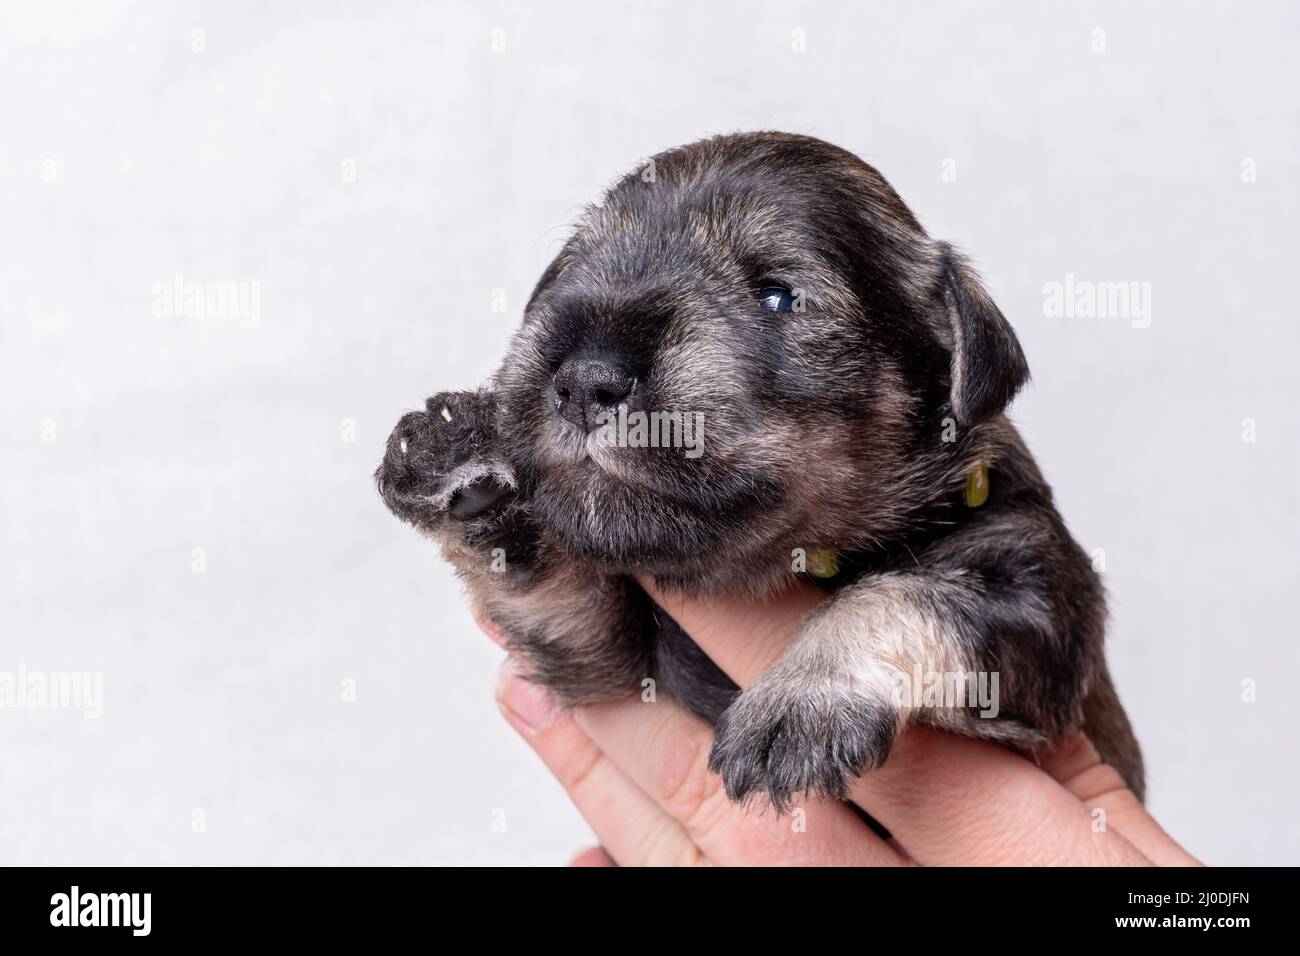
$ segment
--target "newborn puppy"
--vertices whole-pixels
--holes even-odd
[[[883,763],[899,730],[913,721],[1031,752],[1082,728],[1140,796],[1144,785],[1140,752],[1105,668],[1103,587],[1052,505],[1052,493],[1003,410],[1029,375],[1013,330],[958,252],[930,238],[879,172],[837,147],[806,136],[755,133],[718,137],[662,153],[614,185],[585,215],[536,288],[491,391],[439,394],[397,423],[376,480],[393,513],[433,536],[465,579],[478,610],[498,623],[534,678],[570,707],[656,687],[717,725],[711,761],[733,799],[762,798],[784,809],[798,793],[843,798],[848,780]],[[745,593],[759,600],[808,575],[831,593],[782,658],[741,693],[643,593],[633,575],[699,596]]]

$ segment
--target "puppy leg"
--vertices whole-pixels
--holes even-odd
[[[385,460],[376,475],[380,493],[392,511],[433,538],[467,585],[472,605],[501,628],[509,646],[524,661],[524,675],[548,687],[562,705],[575,706],[615,697],[635,689],[651,674],[652,638],[649,600],[630,580],[594,574],[546,542],[532,521],[527,497],[519,485],[497,432],[495,401],[492,392],[442,392],[428,399],[426,410],[404,416],[390,438]]]
[[[624,696],[650,686],[645,682],[654,678],[651,604],[631,579],[594,576],[567,562],[533,578],[528,587],[505,587],[481,577],[469,578],[472,601],[501,628],[509,649],[523,661],[523,676],[547,688],[561,707],[576,707]]]
[[[742,693],[718,722],[710,766],[722,776],[731,799],[742,800],[758,794],[766,795],[777,809],[785,810],[794,794],[807,793],[842,799],[848,779],[883,762],[908,712],[896,689],[916,665],[941,671],[965,666],[967,650],[944,629],[923,598],[931,584],[919,575],[891,574],[872,576],[844,590],[810,618],[800,636],[781,658]]]
[[[1045,609],[1028,600],[1009,608],[995,608],[977,573],[933,570],[871,574],[845,589],[810,618],[800,636],[781,659],[747,688],[721,717],[710,762],[736,801],[763,794],[780,810],[799,792],[843,799],[849,780],[885,762],[898,731],[911,720],[1029,750],[1046,742],[1052,722],[1039,718],[1039,708],[1009,698],[1008,693],[1027,694],[1026,686],[999,679],[997,642],[978,625],[982,620],[1012,636],[1041,642],[1052,626]],[[1054,703],[1078,718],[1080,689],[1065,685]]]

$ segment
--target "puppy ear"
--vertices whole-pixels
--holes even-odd
[[[529,311],[536,300],[559,276],[572,258],[572,251],[573,239],[570,239],[547,267],[531,292],[525,307],[525,312]]]
[[[977,424],[1001,412],[1030,377],[1027,362],[1014,331],[965,259],[946,243],[939,243],[940,291],[951,335],[951,404],[957,420],[965,425]]]

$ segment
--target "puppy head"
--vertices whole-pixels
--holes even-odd
[[[887,182],[873,169],[842,149],[808,137],[759,132],[715,138],[664,153],[622,179],[589,211],[539,283],[497,378],[499,425],[514,465],[531,489],[534,515],[575,554],[614,567],[682,578],[719,577],[721,561],[745,577],[748,561],[787,555],[790,547],[868,548],[907,528],[912,512],[954,478],[944,464],[955,452],[940,439],[946,416],[968,431],[999,414],[1028,376],[1025,361],[1011,329],[959,255],[929,238]],[[671,441],[674,422],[692,443]]]

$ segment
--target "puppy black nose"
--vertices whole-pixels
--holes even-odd
[[[597,415],[614,410],[631,395],[636,378],[623,367],[610,361],[590,358],[569,358],[560,367],[553,378],[553,389],[557,411],[564,418],[588,432],[598,426]]]

